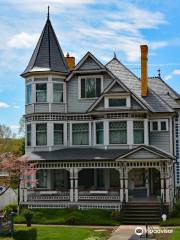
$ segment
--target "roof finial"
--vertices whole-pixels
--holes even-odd
[[[116,53],[114,51],[114,57],[116,60],[117,56],[116,58]]]
[[[48,11],[47,18],[49,21],[49,15],[50,7],[48,5]]]
[[[161,78],[161,72],[160,67],[157,71],[158,73],[158,77]]]

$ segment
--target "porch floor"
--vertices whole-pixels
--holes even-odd
[[[149,196],[151,197],[146,197],[142,198],[144,197],[141,197],[137,198],[139,197],[134,197],[127,202],[129,202],[134,203],[132,202],[139,203],[160,203],[160,200],[155,196]]]

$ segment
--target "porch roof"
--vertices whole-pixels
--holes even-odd
[[[62,149],[53,151],[35,152],[26,155],[30,156],[29,157],[29,161],[43,161],[47,160],[58,161],[75,161],[82,160],[86,161],[91,160],[113,160],[131,151],[128,149],[107,149],[87,148],[64,148],[66,149]]]

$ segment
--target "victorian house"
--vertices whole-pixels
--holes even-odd
[[[80,209],[97,208],[120,210],[125,203],[136,206],[140,202],[144,204],[153,203],[162,204],[170,210],[175,199],[175,184],[179,184],[179,114],[180,106],[179,95],[162,80],[160,74],[156,77],[149,78],[147,72],[147,61],[148,49],[147,45],[141,45],[141,75],[140,79],[118,60],[116,55],[105,65],[89,52],[75,65],[75,58],[69,55],[64,55],[50,21],[49,16],[28,65],[21,76],[25,79],[26,97],[25,113],[26,127],[26,152],[29,156],[29,161],[38,163],[38,170],[35,177],[39,183],[35,186],[22,186],[21,193],[21,203],[31,208],[61,208],[76,207]]]

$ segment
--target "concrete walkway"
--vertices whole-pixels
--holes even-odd
[[[142,239],[144,240],[148,238],[140,238],[136,233],[135,235],[135,230],[137,227],[141,227],[142,228],[144,233],[145,233],[145,226],[126,225],[122,225],[120,226],[114,230],[111,236],[108,240],[135,240]]]

